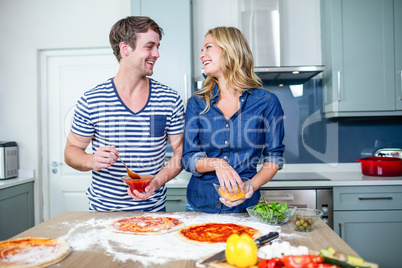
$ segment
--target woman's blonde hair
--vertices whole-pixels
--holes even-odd
[[[227,86],[233,88],[237,91],[242,92],[252,88],[262,88],[262,80],[254,73],[254,63],[253,56],[246,39],[239,29],[232,27],[216,27],[208,31],[205,36],[211,34],[218,46],[222,48],[222,53],[220,62],[220,66],[223,72],[224,77],[227,82]],[[218,81],[217,78],[208,76],[205,80],[202,89],[196,92],[194,95],[206,101],[206,107],[201,114],[207,112],[210,108],[213,90]]]

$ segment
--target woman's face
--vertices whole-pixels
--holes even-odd
[[[208,34],[205,38],[202,46],[201,53],[199,57],[201,60],[204,67],[204,74],[208,76],[219,78],[220,76],[224,76],[222,70],[220,66],[220,61],[222,53],[222,48],[217,45],[212,35]]]

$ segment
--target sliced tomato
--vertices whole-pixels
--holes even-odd
[[[290,255],[288,256],[284,256],[282,259],[284,264],[286,268],[304,268],[305,265],[312,263],[323,263],[323,258],[317,255]]]
[[[338,268],[338,266],[324,263],[309,263],[305,265],[304,264],[303,268]]]
[[[283,265],[283,261],[279,258],[271,258],[273,259],[263,260],[258,263],[258,268],[282,268],[284,264]]]

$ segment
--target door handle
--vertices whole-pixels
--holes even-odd
[[[58,168],[58,166],[63,164],[62,162],[52,161],[50,164],[52,168],[51,171],[53,174],[57,174],[58,170],[57,166]]]
[[[179,199],[168,199],[165,201],[170,202],[179,202],[183,200],[181,199],[177,198]]]
[[[391,200],[394,198],[390,197],[358,197],[358,200],[364,200],[362,201],[367,200]]]
[[[276,201],[274,200],[283,201],[293,201],[294,199],[294,195],[292,194],[285,194],[287,195],[279,196],[271,196],[265,197],[264,195],[264,199],[268,200],[272,200]]]

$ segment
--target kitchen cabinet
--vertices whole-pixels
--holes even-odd
[[[395,34],[395,66],[397,73],[396,82],[397,98],[397,102],[396,106],[397,110],[402,110],[402,48],[402,30],[401,32],[402,26],[402,16],[399,14],[402,14],[402,0],[394,0],[394,10],[395,18],[394,16]]]
[[[0,189],[0,240],[4,240],[8,239],[13,236],[34,226],[34,207],[33,186],[33,182],[28,182],[30,183],[26,183],[6,188]]]
[[[182,99],[186,103],[192,92],[192,15],[191,17],[192,4],[191,0],[131,0],[131,14],[135,16],[148,16],[154,20],[164,31],[159,49],[160,57],[156,62],[152,78],[178,91]]]
[[[399,251],[402,246],[402,234],[401,230],[402,222],[402,186],[367,186],[363,187],[333,187],[334,209],[334,231],[363,258],[371,262],[377,263],[381,268],[394,267],[400,262],[400,255]]]
[[[321,20],[322,40],[323,62],[325,69],[323,76],[323,109],[326,117],[379,116],[387,116],[402,115],[402,90],[401,85],[402,73],[402,39],[401,34],[402,20],[400,15],[402,11],[402,0],[321,0]]]
[[[186,196],[186,188],[169,188],[167,189],[166,210],[168,212],[184,212],[185,210],[186,205],[187,201]]]

